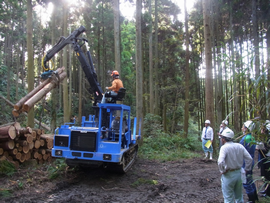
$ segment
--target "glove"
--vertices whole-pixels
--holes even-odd
[[[110,88],[107,87],[104,89],[108,90]]]

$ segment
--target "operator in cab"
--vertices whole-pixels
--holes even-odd
[[[119,78],[119,72],[115,70],[113,72],[112,70],[111,76],[113,77],[112,86],[110,87],[106,87],[106,90],[111,90],[110,95],[117,95],[118,92],[120,88],[123,88],[123,84],[122,82]]]

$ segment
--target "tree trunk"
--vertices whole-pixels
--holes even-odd
[[[33,39],[32,41],[33,34],[32,15],[32,0],[27,0],[27,46],[28,60],[27,58],[28,64],[28,72],[27,77],[28,81],[28,92],[31,92],[34,88],[34,65],[33,46]],[[34,127],[34,109],[32,109],[32,110],[28,112],[28,118],[27,125],[30,127]]]
[[[154,98],[153,77],[153,43],[153,36],[152,31],[153,33],[152,24],[152,0],[149,0],[149,12],[150,16],[149,23],[149,57],[149,92],[150,98],[149,102],[150,108],[150,113],[153,114],[154,114]]]
[[[210,21],[211,10],[210,12],[211,1],[209,0],[205,0],[203,3],[204,32],[205,46],[205,64],[206,68],[205,77],[205,103],[206,119],[210,120],[213,127],[215,126],[214,115],[214,104],[213,85],[212,64],[212,59],[211,42]]]
[[[140,122],[143,123],[143,86],[142,88],[143,82],[143,76],[142,69],[143,71],[142,64],[142,44],[141,33],[142,35],[141,28],[141,23],[142,5],[142,1],[140,0],[136,0],[136,107],[137,127],[138,131],[139,129],[139,124]]]
[[[184,110],[185,108],[184,119],[184,135],[186,139],[188,135],[189,119],[189,90],[190,92],[189,85],[190,80],[189,69],[189,38],[188,23],[188,19],[189,21],[186,5],[186,0],[184,0],[185,14],[185,30],[186,34],[185,43],[186,48],[185,59],[185,105]]]
[[[268,71],[267,78],[267,88],[270,89],[270,25],[269,23],[266,35],[267,41],[267,73]],[[269,118],[270,116],[270,111],[268,110],[267,114],[267,118]],[[269,95],[268,98],[269,100]]]
[[[113,7],[114,9],[114,39],[115,61],[115,68],[119,73],[121,77],[121,61],[120,44],[120,22],[119,18],[120,14],[119,5],[119,0],[115,0],[113,1],[114,3]]]
[[[158,71],[158,39],[158,2],[159,1],[155,0],[155,34],[154,53],[155,56],[154,57],[154,74],[155,76]],[[158,116],[159,108],[158,110],[159,98],[158,86],[157,82],[158,78],[154,78],[155,85],[154,96],[155,100],[154,101],[154,111]]]
[[[236,68],[235,63],[236,63],[235,59],[234,44],[234,36],[233,23],[233,19],[232,2],[230,2],[230,34],[231,32],[230,37],[231,35],[230,44],[231,54],[232,66],[233,84],[233,91],[232,95],[234,99],[233,100],[233,119],[234,117],[233,123],[235,131],[237,132],[240,130],[239,123],[239,98],[238,100],[239,91],[237,87],[237,80]]]
[[[70,118],[69,106],[68,93],[68,86],[67,79],[66,77],[63,81],[63,97],[64,115],[64,122],[69,122]],[[63,35],[66,36],[67,36],[67,21],[68,15],[67,10],[68,12],[67,5],[68,4],[64,4],[63,11]],[[63,66],[66,67],[67,67],[67,48],[66,46],[63,50]]]
[[[56,129],[57,123],[56,125],[57,113],[56,115],[57,109],[56,110],[57,102],[57,89],[53,89],[51,93],[52,93],[52,97],[51,98],[52,102],[51,113],[51,124],[50,122],[51,128],[51,132],[55,132],[53,131]],[[51,15],[52,16],[51,18],[52,28],[55,28],[55,18],[56,8],[54,8]],[[54,45],[55,43],[55,29],[51,29],[51,44]],[[55,57],[52,58],[54,65],[55,63]]]

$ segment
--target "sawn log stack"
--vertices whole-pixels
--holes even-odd
[[[13,123],[5,126],[0,126],[0,160],[8,160],[16,166],[30,159],[37,159],[38,163],[42,163],[45,161],[52,161],[51,151],[53,144],[54,134],[44,134],[44,130],[40,129],[34,129],[27,127],[23,129],[17,121]]]

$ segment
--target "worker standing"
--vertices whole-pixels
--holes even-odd
[[[205,126],[202,131],[201,139],[202,143],[202,147],[205,154],[205,158],[209,157],[208,156],[208,151],[210,154],[210,160],[212,160],[213,150],[212,144],[213,140],[213,130],[211,126],[210,128],[210,120],[206,120],[205,122]],[[207,147],[205,146],[208,141],[212,142],[211,143],[210,147]]]
[[[234,202],[240,203],[244,203],[243,198],[242,188],[241,169],[244,160],[245,162],[245,171],[250,171],[252,166],[252,158],[248,152],[241,144],[233,142],[234,132],[230,129],[226,129],[221,133],[222,144],[219,155],[218,162],[218,168],[222,175],[221,178],[221,183],[222,191],[225,203],[230,203]]]
[[[257,192],[255,184],[254,185],[252,174],[253,174],[252,169],[254,165],[254,155],[256,147],[255,139],[254,138],[251,133],[252,132],[254,128],[254,124],[253,122],[249,120],[244,123],[242,127],[242,131],[244,135],[242,139],[240,140],[240,144],[242,144],[249,153],[251,156],[253,160],[252,162],[252,166],[251,170],[247,171],[246,174],[246,183],[243,183],[243,185],[245,189],[248,196],[249,202],[251,202],[255,203],[256,200],[258,200]],[[246,163],[244,161],[243,166],[244,169]]]
[[[220,143],[219,144],[219,148],[222,146],[221,135],[224,130],[228,128],[227,125],[228,125],[228,121],[227,120],[223,120],[221,124],[219,132],[217,133],[219,136]]]
[[[106,90],[111,90],[110,95],[117,95],[118,92],[120,88],[123,88],[123,84],[121,80],[119,78],[119,72],[115,70],[116,71],[112,71],[111,76],[113,77],[112,86],[110,87],[106,87]]]
[[[259,145],[257,145],[258,150],[261,157],[261,177],[262,175],[265,179],[265,186],[263,191],[260,191],[263,197],[267,197],[266,196],[270,197],[270,170],[269,172],[270,166],[270,123],[268,120],[261,128],[261,134],[266,136],[265,139],[267,141],[259,143]]]

